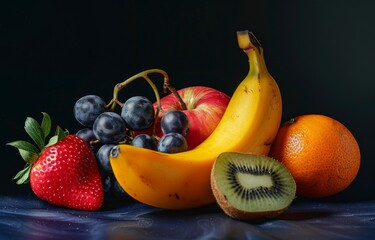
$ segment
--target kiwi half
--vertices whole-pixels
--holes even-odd
[[[296,191],[296,184],[292,176],[285,166],[276,160],[265,156],[250,154],[230,152],[226,152],[219,155],[213,166],[211,174],[211,185],[213,192],[218,204],[226,214],[233,218],[243,220],[250,220],[270,218],[274,218],[286,210],[292,202],[295,197]]]

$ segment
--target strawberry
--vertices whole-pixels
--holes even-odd
[[[25,169],[21,170],[15,177],[17,184],[26,183],[30,181],[30,185],[32,190],[36,196],[52,204],[75,209],[88,210],[97,210],[103,205],[103,190],[102,181],[97,163],[93,152],[88,144],[80,138],[65,131],[58,127],[55,134],[46,145],[44,140],[49,134],[51,126],[50,116],[43,112],[43,119],[40,125],[34,118],[27,118],[25,124],[25,130],[35,142],[38,148],[26,141],[15,141],[7,144],[18,149],[22,157],[27,163]]]

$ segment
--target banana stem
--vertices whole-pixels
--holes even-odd
[[[269,72],[268,71],[264,61],[263,51],[262,47],[260,43],[252,32],[246,30],[244,31],[238,31],[237,34],[238,44],[241,49],[247,54],[248,58],[252,60],[253,61],[249,61],[250,66],[250,70],[249,74],[251,74],[258,75],[259,79],[261,74]]]

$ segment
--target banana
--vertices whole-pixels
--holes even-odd
[[[267,155],[280,125],[282,110],[282,101],[278,85],[267,70],[263,55],[263,49],[253,33],[246,31],[238,31],[237,36],[239,46],[247,55],[249,59],[249,71],[246,77],[239,85],[235,91],[220,122],[211,135],[202,143],[194,149],[184,152],[172,154],[167,154],[128,145],[118,145],[112,150],[110,161],[116,178],[124,190],[135,199],[143,203],[160,208],[171,209],[187,209],[206,205],[215,202],[210,185],[210,173],[214,162],[221,152],[236,152],[253,153]]]

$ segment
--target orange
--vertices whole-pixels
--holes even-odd
[[[297,185],[297,196],[317,198],[330,196],[342,191],[350,185],[357,175],[360,167],[360,151],[359,146],[355,138],[349,130],[340,122],[328,116],[311,114],[307,114],[293,118],[285,123],[281,126],[270,151],[269,155],[275,159],[281,162],[288,168],[295,180]]]

